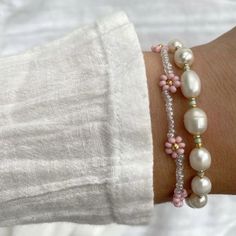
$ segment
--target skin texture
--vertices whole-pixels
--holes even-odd
[[[210,43],[192,48],[195,58],[192,68],[199,76],[202,84],[201,93],[197,100],[198,107],[203,109],[208,114],[208,129],[202,136],[203,142],[203,146],[210,151],[212,158],[212,166],[206,171],[206,175],[211,179],[213,188],[211,193],[218,194],[236,194],[236,147],[235,143],[236,135],[236,36],[236,27]],[[152,52],[144,52],[150,104],[150,113],[152,125],[154,164],[154,202],[159,203],[168,201],[171,199],[175,185],[175,162],[168,156],[164,152],[164,144],[166,140],[167,126],[167,122],[164,104],[159,85],[159,78],[163,71],[160,55]],[[188,108],[187,99],[182,95],[179,89],[174,96],[174,109],[176,128],[177,134],[183,137],[186,144],[185,155],[185,187],[189,192],[191,180],[197,173],[190,167],[188,157],[191,150],[194,146],[193,137],[185,129],[183,123],[183,117],[185,112]],[[175,73],[180,76],[183,71],[174,66]],[[172,54],[171,59],[173,65],[173,59]]]

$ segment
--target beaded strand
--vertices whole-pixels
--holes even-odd
[[[159,45],[152,47],[152,51],[160,53],[162,61],[165,74],[161,75],[159,84],[162,90],[163,100],[164,98],[168,125],[167,140],[165,143],[165,152],[169,155],[175,160],[176,166],[176,185],[174,191],[172,202],[175,207],[182,207],[184,199],[187,197],[187,192],[184,188],[184,152],[185,144],[183,141],[182,137],[176,135],[174,118],[173,99],[170,94],[176,92],[178,87],[180,87],[180,80],[178,76],[174,75],[173,69],[171,64],[169,60],[168,51],[168,46]]]
[[[183,74],[181,76],[181,89],[183,96],[187,98],[189,102],[189,108],[184,115],[184,125],[187,131],[192,134],[194,139],[195,147],[191,152],[189,156],[190,164],[193,169],[197,171],[197,175],[193,178],[191,182],[192,194],[186,200],[188,205],[193,208],[200,208],[204,207],[207,203],[208,199],[207,195],[211,190],[212,186],[211,182],[209,178],[205,176],[205,171],[210,167],[211,163],[211,156],[208,150],[203,147],[201,135],[206,131],[208,125],[207,116],[205,112],[201,109],[197,107],[197,98],[200,94],[201,90],[201,82],[196,72],[190,69],[191,66],[194,60],[194,56],[192,50],[188,48],[183,47],[183,44],[178,40],[171,40],[168,44],[170,50],[174,55],[174,60],[176,65],[184,70]]]

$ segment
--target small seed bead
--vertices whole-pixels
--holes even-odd
[[[160,53],[165,74],[165,75],[160,78],[164,81],[164,85],[162,81],[160,83],[161,88],[163,97],[165,102],[165,108],[167,116],[168,129],[167,136],[168,140],[165,144],[165,149],[166,153],[170,155],[175,160],[176,166],[176,183],[173,196],[172,203],[177,207],[181,207],[185,198],[188,196],[187,192],[184,188],[184,152],[185,144],[180,136],[176,136],[175,133],[174,111],[173,106],[173,99],[170,93],[176,92],[177,88],[180,87],[180,82],[179,78],[174,73],[172,65],[169,60],[168,50],[169,50],[168,46],[159,44],[159,45],[152,47],[152,51]],[[170,87],[175,87],[175,90],[167,89],[161,87],[166,85]]]
[[[201,171],[197,172],[197,175],[201,178],[203,178],[205,174],[205,172],[204,171]]]
[[[184,71],[186,71],[190,70],[190,68],[189,64],[184,64],[184,69],[183,67]]]
[[[197,107],[197,103],[196,98],[191,98],[190,97],[189,102],[190,107]]]
[[[202,147],[202,139],[200,135],[196,135],[195,137],[194,135],[194,141],[197,148],[198,148]]]

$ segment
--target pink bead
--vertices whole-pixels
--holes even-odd
[[[174,81],[179,81],[179,76],[176,76],[176,74],[173,78]]]
[[[181,142],[180,144],[179,142],[179,147],[183,148],[187,145],[185,143]]]
[[[169,74],[168,77],[169,79],[173,79],[175,77],[174,74]]]
[[[180,81],[174,81],[174,86],[176,87],[180,87],[181,84]]]
[[[178,202],[180,203],[174,203],[174,206],[177,207],[182,207],[183,205],[183,201]]]
[[[176,142],[176,139],[172,137],[171,138],[170,137],[168,141],[173,144]]]
[[[171,86],[170,89],[171,92],[174,93],[177,91],[176,87],[175,86]]]
[[[168,142],[166,142],[165,145],[166,147],[171,148],[172,146],[172,144]]]
[[[182,141],[182,137],[178,136],[176,138],[176,142],[180,143]]]
[[[179,148],[177,151],[178,154],[184,154],[184,149],[183,148]]]
[[[180,198],[174,197],[173,198],[172,202],[175,203],[179,203],[181,201]]]
[[[182,195],[178,193],[174,193],[174,197],[175,197],[180,199]]]
[[[152,52],[154,52],[159,53],[161,50],[161,46],[159,45],[155,46],[152,46],[151,48]]]
[[[172,153],[172,158],[174,158],[174,159],[178,157],[178,154],[175,152]]]
[[[160,86],[162,86],[166,85],[166,82],[163,80],[162,79],[159,83]]]
[[[165,151],[167,154],[171,154],[172,153],[172,149],[166,148]]]
[[[164,90],[168,90],[169,89],[169,85],[165,85],[161,88]]]
[[[163,75],[160,76],[160,79],[163,80],[167,80],[167,76],[163,74]]]

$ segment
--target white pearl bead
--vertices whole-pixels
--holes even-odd
[[[205,195],[199,196],[194,193],[192,193],[189,198],[186,199],[186,202],[190,207],[195,208],[200,208],[204,207],[207,203],[208,199],[207,195]]]
[[[205,176],[201,178],[199,176],[195,176],[192,180],[191,184],[192,190],[195,194],[199,195],[203,195],[208,194],[211,190],[212,186],[211,182],[209,178]]]
[[[183,68],[185,64],[189,64],[187,65],[191,66],[194,60],[194,56],[192,50],[188,48],[179,48],[175,53],[174,58],[175,62],[178,67]]]
[[[198,171],[204,171],[210,167],[211,163],[211,156],[207,149],[203,147],[199,148],[194,148],[191,152],[189,157],[190,161],[190,164],[192,168]]]
[[[184,72],[181,77],[181,90],[184,96],[188,98],[195,97],[196,97],[200,94],[201,90],[201,83],[200,79],[197,74],[197,73],[191,70],[188,70]]]
[[[183,47],[183,43],[180,41],[176,39],[171,40],[168,44],[168,47],[171,53],[172,51],[172,53],[175,52],[178,48],[182,48]]]
[[[190,108],[184,115],[184,125],[188,132],[194,135],[199,135],[205,132],[207,128],[207,116],[205,112],[202,109],[198,108]]]

